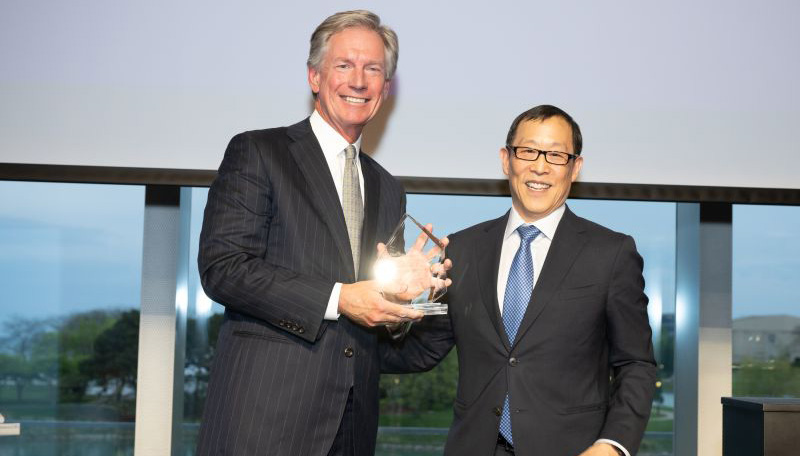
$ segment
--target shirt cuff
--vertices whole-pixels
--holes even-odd
[[[629,452],[625,449],[626,448],[617,442],[609,439],[599,439],[594,443],[604,443],[609,444],[620,450],[625,456],[631,456]]]
[[[338,305],[342,284],[343,283],[335,283],[331,293],[324,317],[325,321],[326,320],[336,321],[340,315],[338,312]]]

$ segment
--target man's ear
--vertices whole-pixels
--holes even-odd
[[[571,181],[574,182],[578,177],[583,164],[583,157],[581,156],[577,156],[574,160],[573,168],[572,170],[571,177]]]
[[[388,96],[392,85],[392,81],[391,79],[385,81],[383,91],[382,98],[385,100]]]
[[[308,69],[308,79],[309,85],[313,93],[316,94],[320,91],[320,73],[315,69],[309,66]]]
[[[505,147],[499,148],[499,158],[500,156],[503,171],[506,176],[510,176],[510,153]]]

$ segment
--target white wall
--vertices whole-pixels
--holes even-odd
[[[362,1],[357,6],[373,9],[399,33],[401,52],[393,99],[385,109],[385,131],[373,126],[364,139],[374,156],[396,175],[501,178],[497,154],[512,119],[523,110],[541,103],[555,104],[570,112],[581,125],[585,136],[583,181],[791,188],[800,188],[795,172],[800,166],[800,148],[792,133],[800,121],[800,61],[798,57],[800,3],[787,0],[767,1],[644,2],[640,0],[548,2],[470,1],[454,3],[413,0],[400,2]],[[238,131],[291,124],[311,112],[305,65],[309,37],[315,26],[330,13],[355,7],[350,1],[138,1],[134,2],[5,0],[0,5],[0,162],[208,169],[216,169],[228,139]]]

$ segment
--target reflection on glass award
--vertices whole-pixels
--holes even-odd
[[[422,311],[426,315],[442,315],[447,313],[447,304],[438,302],[446,292],[445,280],[446,274],[443,267],[436,267],[444,261],[444,245],[433,233],[407,213],[401,219],[387,243],[387,254],[379,258],[375,264],[374,275],[385,291],[414,309]]]

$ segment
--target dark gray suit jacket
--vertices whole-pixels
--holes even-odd
[[[456,344],[458,350],[459,378],[452,426],[448,435],[445,455],[492,455],[497,438],[501,410],[507,390],[512,398],[512,423],[516,455],[576,456],[599,438],[615,439],[633,454],[637,451],[649,416],[656,376],[641,261],[632,238],[578,217],[567,208],[558,227],[512,348],[507,339],[497,301],[497,280],[501,246],[508,215],[472,227],[450,236],[447,253],[454,265],[450,275],[455,282],[444,299],[449,305],[449,316],[423,318],[400,344],[382,344],[382,371],[395,373],[430,369]]]
[[[373,455],[377,428],[379,366],[376,330],[368,330],[342,317],[335,323],[323,319],[334,282],[351,283],[356,281],[345,221],[334,183],[321,149],[307,119],[293,126],[238,134],[231,140],[208,197],[201,237],[198,262],[203,286],[208,296],[226,307],[226,318],[220,332],[198,444],[198,454],[265,455],[326,455],[337,431],[351,386],[353,391],[356,455]],[[369,156],[360,153],[365,192],[365,210],[360,271],[368,272],[375,256],[375,243],[386,240],[405,210],[405,195],[401,185]]]

